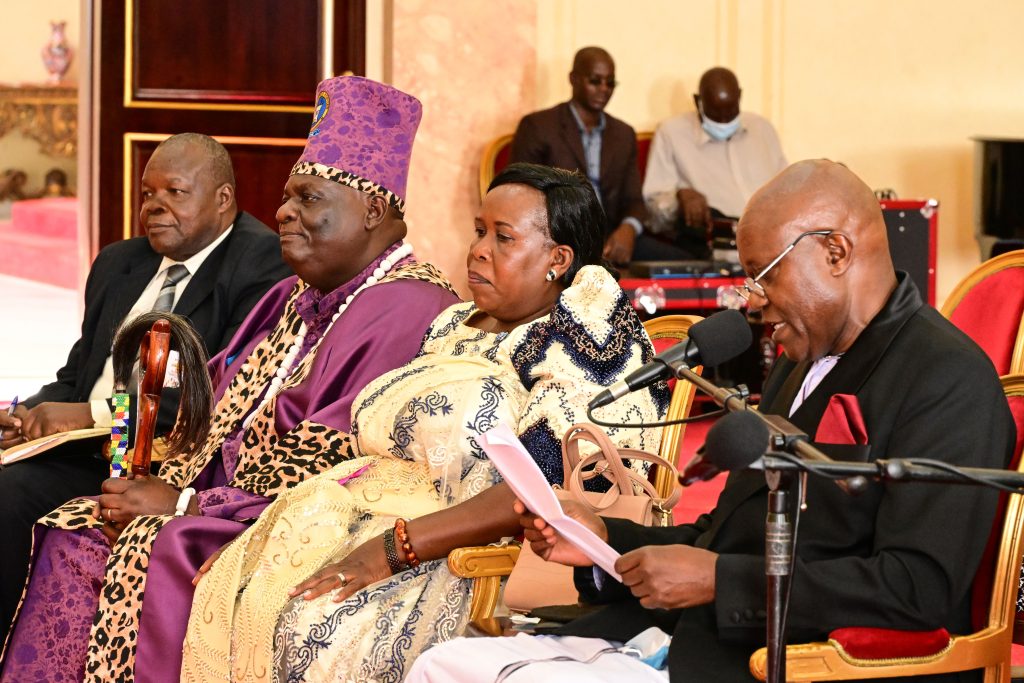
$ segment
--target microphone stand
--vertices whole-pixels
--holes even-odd
[[[766,469],[765,475],[769,490],[765,535],[765,565],[767,610],[766,643],[768,656],[766,682],[771,683],[781,683],[785,682],[786,660],[785,635],[785,615],[790,593],[792,559],[794,551],[794,529],[789,513],[789,500],[793,479],[792,472]]]
[[[785,618],[791,584],[791,569],[794,550],[794,527],[789,515],[789,501],[793,478],[790,471],[768,469],[767,465],[765,475],[769,490],[765,534],[765,561],[767,616],[766,635],[767,659],[767,683],[784,683],[786,666],[785,633],[786,629]],[[680,364],[672,368],[677,379],[684,379],[691,382],[709,396],[720,406],[730,411],[749,411],[763,421],[769,429],[773,447],[795,452],[809,459],[821,461],[830,459],[807,441],[807,435],[780,416],[765,415],[746,404],[747,391],[742,387],[735,389],[722,388],[700,376],[685,365]],[[848,492],[852,484],[836,481]],[[857,490],[866,486],[868,482],[857,480]]]

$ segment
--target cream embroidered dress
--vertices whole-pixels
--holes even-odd
[[[476,310],[472,303],[452,306],[435,319],[414,361],[371,382],[354,401],[353,426],[360,455],[296,487],[272,503],[252,528],[227,548],[197,588],[184,653],[182,681],[400,681],[413,658],[430,645],[462,634],[469,612],[469,583],[451,576],[443,559],[427,562],[366,588],[342,603],[333,603],[331,593],[311,601],[287,599],[290,588],[394,524],[396,517],[414,518],[462,502],[500,479],[473,438],[503,420],[515,429],[550,481],[561,481],[560,437],[570,425],[586,419],[586,403],[598,392],[654,357],[651,344],[621,289],[601,267],[584,267],[549,315],[505,333],[486,333],[469,325]],[[611,421],[655,421],[667,409],[668,389],[662,386],[631,394],[606,413]],[[610,430],[611,438],[621,446],[657,451],[660,430]]]

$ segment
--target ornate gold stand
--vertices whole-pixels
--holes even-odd
[[[40,143],[41,151],[51,156],[73,158],[77,150],[77,88],[73,86],[42,86],[24,85],[18,86],[0,85],[0,137],[18,129],[27,137]]]

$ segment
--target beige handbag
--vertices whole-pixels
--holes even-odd
[[[643,475],[624,464],[623,460],[648,462],[669,469],[674,482],[677,472],[676,467],[660,456],[634,449],[617,449],[601,428],[589,423],[579,423],[570,428],[563,437],[562,443],[564,483],[560,490],[556,485],[556,495],[563,500],[577,500],[601,516],[625,519],[649,526],[666,526],[671,523],[671,510],[680,497],[679,487],[675,487],[671,495],[666,499],[659,498],[653,485]],[[528,611],[539,606],[577,604],[579,597],[573,584],[573,568],[543,560],[533,552],[528,543],[524,543],[522,550],[505,587],[504,602],[513,611]],[[584,482],[600,475],[613,484],[605,493],[584,491]],[[580,440],[596,444],[600,450],[580,458]]]

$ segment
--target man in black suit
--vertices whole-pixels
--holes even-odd
[[[637,162],[636,134],[631,126],[603,112],[616,86],[614,62],[608,52],[598,47],[585,47],[576,53],[569,79],[572,89],[572,100],[524,117],[517,128],[510,151],[510,162],[529,162],[580,171],[589,178],[601,201],[607,217],[605,257],[617,264],[629,263],[638,241],[644,245],[643,226],[647,213],[641,190],[641,182]]]
[[[1006,467],[1014,445],[1014,425],[995,370],[983,351],[924,302],[907,274],[893,271],[883,219],[872,191],[841,164],[810,160],[793,165],[756,193],[743,213],[737,235],[740,259],[749,277],[744,292],[752,308],[758,308],[785,351],[766,382],[760,410],[788,418],[834,458],[867,462],[883,457],[931,457],[957,466]],[[671,681],[750,681],[748,658],[766,639],[764,536],[768,494],[763,472],[732,472],[714,510],[693,523],[669,528],[648,528],[620,520],[603,519],[567,504],[566,509],[623,554],[615,564],[623,584],[588,566],[589,560],[536,517],[524,515],[523,522],[534,551],[553,560],[577,566],[576,581],[583,597],[608,606],[565,626],[561,633],[597,639],[590,649],[606,648],[656,625],[672,636],[667,663]],[[857,497],[846,496],[833,482],[812,476],[807,480],[807,509],[801,516],[789,614],[790,641],[824,640],[832,629],[848,626],[911,630],[947,629],[951,633],[971,632],[971,585],[993,522],[997,497],[990,489],[967,486],[911,484],[874,485]],[[413,670],[406,681],[424,681],[465,652],[457,641],[426,655],[421,678]],[[478,639],[470,645],[475,656],[495,668],[526,658],[512,644],[496,660]],[[913,679],[932,681],[978,681],[978,671]],[[836,438],[839,426],[858,438]],[[555,641],[577,649],[581,641]],[[486,681],[492,670],[473,671]]]
[[[111,424],[108,400],[114,383],[110,355],[114,334],[124,318],[159,307],[189,318],[213,355],[225,346],[252,307],[272,285],[290,274],[281,257],[278,236],[254,217],[237,209],[232,161],[221,144],[204,135],[185,133],[168,138],[154,152],[143,173],[140,221],[148,235],[112,244],[101,251],[92,266],[86,286],[82,336],[72,347],[65,366],[58,371],[56,380],[19,405],[11,417],[0,413],[0,447],[8,448],[20,442],[63,431]],[[73,497],[98,493],[101,482],[109,475],[109,465],[100,454],[99,440],[65,445],[0,470],[0,553],[0,633],[6,630],[24,583],[32,524],[40,516]],[[163,392],[157,432],[168,432],[177,414],[176,390]]]

